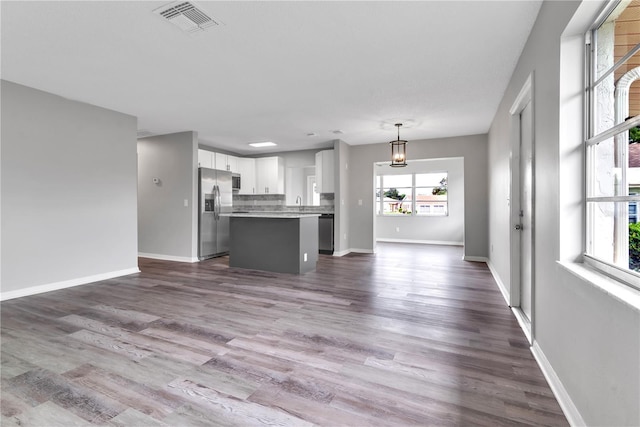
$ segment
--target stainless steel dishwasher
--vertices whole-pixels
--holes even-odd
[[[318,221],[319,239],[319,253],[324,254],[328,254],[332,255],[334,251],[334,214],[321,214]]]

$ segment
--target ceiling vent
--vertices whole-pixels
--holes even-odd
[[[155,10],[153,12],[160,15],[171,23],[177,26],[183,31],[189,33],[198,32],[210,27],[219,25],[219,22],[217,22],[210,17],[200,8],[190,2],[176,1]]]
[[[139,129],[137,132],[137,139],[146,137],[153,136],[156,134],[146,129]]]

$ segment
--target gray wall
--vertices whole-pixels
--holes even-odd
[[[509,161],[511,146],[511,118],[508,111],[528,76],[534,72],[535,196],[535,266],[533,328],[534,349],[539,348],[566,392],[579,417],[588,425],[640,425],[640,312],[568,271],[557,262],[575,260],[582,245],[582,166],[583,162],[582,133],[582,83],[584,42],[582,37],[603,2],[544,2],[535,25],[512,77],[493,122],[489,136],[490,206],[490,243],[493,248],[490,261],[499,279],[510,289],[509,236],[511,228],[508,205]],[[571,19],[570,30],[564,30]]]
[[[434,159],[454,157],[464,158],[464,251],[465,257],[486,257],[488,244],[488,181],[487,134],[427,140],[410,141],[407,148],[409,164],[414,159]],[[380,144],[350,146],[349,181],[349,197],[346,201],[350,207],[349,223],[350,237],[350,248],[358,250],[373,250],[374,240],[374,202],[375,198],[374,183],[374,163],[388,161],[390,156],[389,144]],[[362,205],[357,204],[362,199]]]
[[[376,175],[396,175],[416,173],[441,172],[448,172],[448,216],[423,216],[405,215],[399,216],[395,215],[389,216],[377,215],[375,237],[380,240],[417,241],[425,243],[462,244],[464,236],[464,158],[449,158],[448,159],[418,160],[412,160],[405,168],[392,168],[388,166],[388,162],[375,168]]]
[[[197,133],[190,131],[149,137],[138,140],[138,223],[139,231],[138,242],[141,255],[184,261],[197,261],[197,255],[197,157]],[[153,183],[153,177],[161,181],[157,184]]]
[[[52,286],[61,282],[80,284],[94,279],[137,270],[136,155],[137,118],[72,100],[2,80],[1,85],[2,128],[1,133],[1,182],[2,212],[1,216],[2,272],[1,289],[4,296],[30,293],[29,288]]]

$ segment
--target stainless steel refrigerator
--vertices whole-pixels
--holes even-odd
[[[230,218],[224,215],[232,212],[232,176],[231,172],[200,167],[198,171],[199,183],[199,212],[198,231],[199,235],[198,248],[198,256],[200,260],[222,255],[229,253],[230,225]]]

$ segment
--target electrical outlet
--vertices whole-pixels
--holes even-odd
[[[358,205],[361,206],[363,205],[363,201],[362,199],[358,199]]]
[[[188,207],[189,206],[188,199],[184,199],[184,207]]]
[[[396,227],[396,232],[400,232],[400,227]]]

